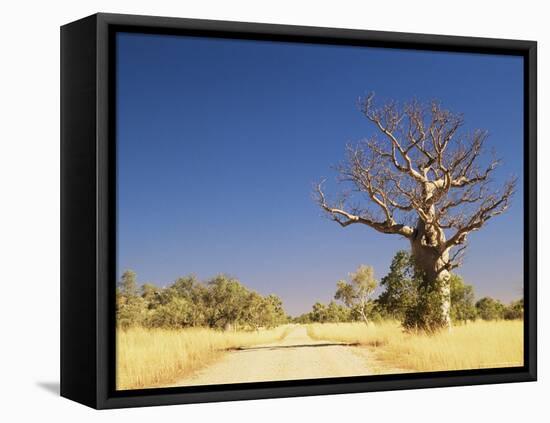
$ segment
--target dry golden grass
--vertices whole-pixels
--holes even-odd
[[[125,330],[117,329],[117,354],[116,381],[117,389],[133,389],[155,387],[172,383],[189,373],[213,361],[226,349],[273,342],[284,339],[290,327],[282,326],[275,329],[245,332],[236,332],[230,331],[224,332],[206,328],[194,328],[177,330],[133,328]]]
[[[315,339],[358,343],[372,348],[375,358],[387,366],[412,371],[433,371],[523,366],[523,321],[477,321],[454,327],[450,330],[431,335],[421,333],[405,333],[397,322],[385,322],[367,326],[362,323],[316,324],[308,325],[308,335]]]

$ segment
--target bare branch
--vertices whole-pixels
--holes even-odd
[[[390,103],[381,109],[373,110],[373,101],[374,95],[370,94],[362,104],[362,109],[363,113],[370,121],[374,123],[377,127],[389,140],[391,144],[392,153],[391,154],[394,160],[394,164],[398,170],[406,172],[415,179],[420,182],[425,182],[426,178],[413,168],[412,160],[408,153],[402,146],[396,136],[393,132],[398,128],[404,115],[398,112],[394,104]],[[404,169],[397,163],[395,149],[399,152],[401,157],[405,163]]]
[[[397,224],[395,222],[388,220],[380,222],[372,220],[369,217],[351,213],[341,208],[332,207],[327,204],[325,195],[322,190],[322,182],[316,186],[316,190],[318,202],[322,209],[328,213],[332,219],[343,227],[356,223],[364,224],[382,233],[397,234],[407,237],[411,236],[413,232],[412,228],[405,225]]]
[[[492,171],[496,169],[501,162],[497,160],[493,160],[483,173],[476,172],[471,176],[462,175],[452,181],[452,187],[464,187],[468,185],[474,185],[478,183],[486,181],[489,177]]]
[[[465,251],[467,247],[467,243],[465,243],[455,250],[455,251],[444,264],[440,271],[446,270],[450,271],[461,266],[463,264],[464,256]]]
[[[488,195],[483,200],[476,211],[471,214],[468,219],[464,219],[464,223],[460,223],[455,233],[446,243],[447,248],[465,243],[467,234],[473,231],[480,229],[488,220],[505,212],[508,208],[512,197],[514,193],[517,180],[513,179],[506,183],[500,195],[496,193]]]

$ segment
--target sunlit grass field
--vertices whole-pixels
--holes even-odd
[[[307,325],[307,333],[312,339],[335,341],[361,345],[370,348],[374,362],[380,363],[376,371],[380,373],[400,371],[433,371],[523,366],[523,321],[477,321],[454,327],[450,332],[445,331],[432,335],[421,333],[405,333],[398,322],[390,321],[367,325],[360,323],[331,323]],[[134,389],[167,386],[214,362],[228,349],[281,341],[287,334],[292,326],[281,326],[275,329],[255,331],[222,331],[205,328],[194,328],[177,330],[133,328],[124,330],[117,330],[117,389]]]
[[[125,330],[117,329],[116,384],[118,390],[146,388],[173,383],[191,372],[208,364],[214,360],[226,349],[273,342],[284,339],[289,329],[286,325],[271,330],[249,331],[221,331],[205,328],[193,328],[177,330],[133,328]]]
[[[371,347],[375,358],[390,367],[411,371],[433,371],[523,366],[523,321],[477,321],[453,327],[451,331],[446,331],[431,335],[420,333],[405,333],[397,322],[384,322],[367,326],[362,323],[338,323],[312,324],[308,326],[308,335],[315,339],[357,343]]]

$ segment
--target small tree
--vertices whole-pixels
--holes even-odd
[[[330,301],[327,307],[327,311],[328,321],[336,323],[350,321],[351,319],[351,310],[348,308],[337,303],[333,301]]]
[[[185,299],[193,301],[194,300],[195,288],[198,282],[195,276],[191,275],[189,276],[181,277],[177,278],[175,282],[170,286],[170,290],[172,290],[175,295],[181,298],[185,298]]]
[[[127,328],[141,324],[144,317],[146,302],[138,294],[136,279],[136,273],[130,270],[126,270],[122,275],[117,292],[116,311],[117,324],[123,328]]]
[[[266,315],[267,327],[275,327],[279,325],[283,324],[287,322],[287,316],[284,310],[283,305],[281,298],[274,294],[270,294],[263,298],[263,301],[266,305],[265,309],[266,311]]]
[[[178,297],[174,297],[166,304],[161,305],[150,313],[145,321],[146,326],[150,327],[181,328],[191,326],[193,313],[192,311],[194,307],[190,302],[183,298]]]
[[[472,285],[465,284],[463,279],[458,275],[452,274],[450,279],[451,295],[451,316],[454,322],[474,320],[476,316],[476,311],[474,303],[474,290]]]
[[[258,292],[251,291],[246,299],[244,307],[245,308],[245,312],[243,316],[243,320],[247,325],[251,326],[255,329],[262,327],[272,328],[277,326],[286,322],[287,317],[282,306],[282,301],[278,296],[271,294],[263,298]]]
[[[401,250],[396,253],[392,260],[389,273],[381,279],[380,286],[386,288],[377,299],[378,306],[383,310],[385,314],[394,318],[402,320],[407,310],[414,304],[418,282],[415,278],[414,269],[412,265],[411,256],[407,251]]]
[[[484,297],[477,301],[475,305],[477,311],[477,315],[484,320],[494,320],[503,319],[504,315],[505,306],[498,300],[494,299],[490,297]]]
[[[312,310],[310,313],[310,317],[311,321],[316,322],[322,323],[327,322],[328,318],[327,307],[326,305],[319,302],[317,302],[312,306]]]
[[[119,283],[120,289],[120,293],[124,296],[128,298],[137,296],[138,293],[136,279],[136,273],[131,270],[126,270],[122,275],[121,279]]]
[[[511,302],[505,309],[504,314],[504,318],[507,320],[523,319],[524,315],[524,304],[523,299],[519,299],[521,300]]]
[[[247,311],[245,307],[250,292],[236,279],[231,278],[225,275],[218,275],[208,282],[207,304],[208,310],[208,321],[210,327],[224,328],[226,329],[235,328],[238,323],[244,321],[246,318]]]
[[[377,286],[377,283],[374,277],[374,269],[370,266],[361,265],[355,272],[350,274],[351,283],[349,283],[344,280],[337,281],[337,289],[334,298],[343,302],[347,307],[356,309],[359,313],[363,321],[368,325],[368,315],[374,305],[371,298]]]

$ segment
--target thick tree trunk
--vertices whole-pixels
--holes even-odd
[[[442,328],[451,328],[451,320],[450,311],[451,307],[450,294],[450,273],[446,268],[449,258],[448,250],[445,250],[440,247],[445,243],[445,237],[442,231],[431,230],[419,219],[414,235],[411,240],[411,251],[414,262],[415,268],[421,278],[426,289],[425,294],[432,293],[436,293],[439,300],[438,307],[440,311],[432,310],[432,316],[435,316],[436,325]]]

